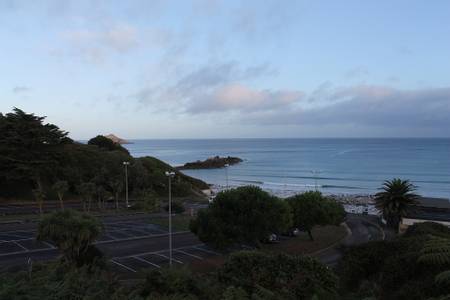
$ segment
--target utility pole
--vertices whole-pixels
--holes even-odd
[[[171,185],[171,180],[175,175],[175,173],[173,172],[166,171],[165,174],[168,178],[168,182],[169,184],[168,188],[169,198],[168,208],[169,218],[169,265],[171,268],[172,264],[172,204]]]
[[[129,197],[128,188],[128,165],[131,163],[127,162],[123,162],[123,164],[125,168],[125,180],[126,196],[126,208],[128,209],[130,207],[129,204],[129,200],[128,195]]]
[[[225,167],[226,177],[226,188],[228,191],[229,187],[228,172],[228,170],[229,164],[225,164],[224,167]]]
[[[317,175],[320,174],[320,171],[316,170],[312,170],[311,172],[314,176],[315,184],[315,191],[318,191],[318,180]]]

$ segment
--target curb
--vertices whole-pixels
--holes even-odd
[[[352,235],[352,232],[346,223],[345,222],[340,225],[342,226],[346,229],[347,233],[346,235],[337,241],[330,245],[325,248],[321,249],[318,250],[312,253],[306,255],[312,256],[315,256],[332,248],[333,248],[339,244],[342,243],[343,240]]]
[[[385,232],[379,225],[370,221],[368,221],[364,220],[364,222],[369,224],[375,227],[380,231],[382,236],[382,240],[385,240],[386,237]]]

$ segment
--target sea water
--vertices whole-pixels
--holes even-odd
[[[417,186],[417,192],[423,196],[450,198],[450,139],[422,139],[189,139],[167,140],[132,140],[133,144],[124,145],[134,157],[154,156],[174,166],[214,156],[234,156],[242,158],[245,162],[222,169],[192,170],[183,170],[185,174],[201,179],[208,183],[220,186],[236,186],[253,184],[278,194],[290,194],[307,190],[317,189],[327,194],[371,194],[376,193],[384,181],[395,178],[407,179]]]

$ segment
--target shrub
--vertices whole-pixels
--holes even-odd
[[[207,209],[199,211],[196,219],[191,222],[190,227],[191,231],[197,235],[201,241],[208,243],[217,248],[225,248],[234,244],[244,243],[258,246],[260,242],[272,233],[276,233],[285,231],[291,226],[292,215],[289,207],[286,202],[279,199],[271,195],[257,187],[248,186],[220,192],[216,197],[214,201]]]
[[[179,214],[183,213],[185,211],[185,207],[184,206],[181,202],[175,201],[173,201],[172,204],[172,213]],[[169,211],[169,204],[166,204],[165,206],[165,210],[168,211]]]
[[[227,286],[233,286],[242,288],[250,295],[255,293],[259,287],[275,293],[279,299],[309,299],[315,295],[321,299],[336,296],[337,288],[337,278],[330,269],[315,259],[309,257],[295,256],[291,256],[284,254],[279,254],[265,253],[257,251],[241,251],[230,255],[224,265],[219,271],[219,280]]]

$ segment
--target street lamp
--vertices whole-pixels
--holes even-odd
[[[131,206],[129,206],[128,189],[128,166],[131,164],[128,162],[123,162],[123,164],[125,168],[125,180],[126,196],[126,207],[127,209]]]
[[[318,191],[318,187],[317,182],[318,180],[317,175],[320,174],[320,171],[316,170],[312,170],[311,172],[314,176],[315,184],[315,191]]]
[[[228,169],[229,165],[228,163],[224,165],[226,174],[226,188],[228,191],[229,186],[228,175]]]
[[[169,192],[169,201],[168,205],[169,219],[169,265],[172,266],[172,206],[171,184],[171,180],[175,175],[175,173],[171,171],[166,171],[165,174],[168,178],[169,186],[168,188]]]

